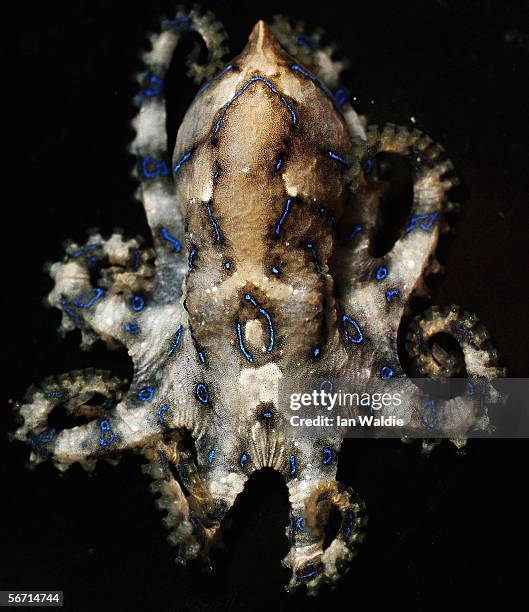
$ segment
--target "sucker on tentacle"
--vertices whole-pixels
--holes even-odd
[[[116,232],[106,239],[94,232],[85,245],[70,244],[65,259],[48,267],[55,284],[47,300],[63,312],[60,331],[82,330],[82,348],[101,337],[109,346],[124,345],[133,361],[134,375],[129,387],[95,369],[47,380],[15,408],[22,421],[14,436],[31,444],[31,461],[37,464],[49,456],[62,471],[77,461],[89,471],[99,458],[112,460],[127,449],[143,455],[157,500],[180,561],[200,557],[208,564],[211,546],[220,538],[220,525],[253,473],[265,467],[279,471],[287,484],[292,512],[288,531],[291,547],[284,563],[293,570],[288,590],[304,585],[312,595],[324,583],[333,584],[347,568],[362,539],[366,521],[364,504],[356,493],[335,480],[343,433],[336,429],[315,440],[304,432],[292,436],[278,387],[287,380],[343,379],[389,391],[396,379],[409,401],[396,411],[410,436],[421,435],[434,419],[437,431],[461,447],[470,428],[487,429],[488,414],[461,396],[435,402],[408,377],[400,360],[396,339],[413,295],[424,294],[424,277],[440,268],[434,255],[446,212],[456,208],[447,195],[458,182],[442,148],[421,132],[391,125],[367,127],[351,106],[338,82],[344,62],[333,60],[331,48],[319,48],[319,35],[306,35],[279,16],[270,27],[258,21],[243,52],[224,65],[224,31],[211,15],[179,9],[174,19],[164,21],[144,59],[132,147],[141,197],[153,238],[153,250]],[[410,326],[406,345],[420,372],[433,379],[455,375],[463,367],[471,385],[486,384],[502,374],[486,333],[475,317],[455,307],[425,310]],[[174,51],[183,33],[196,32],[208,47],[208,60],[201,66],[193,55],[188,62],[191,77],[203,84],[182,121],[173,151],[168,149],[165,85]],[[413,189],[411,212],[385,253],[374,252],[382,204],[388,187],[377,161],[381,155],[397,155],[408,165]],[[435,341],[438,333],[450,334],[460,346],[464,364]],[[333,506],[341,516],[340,530],[326,547],[325,531]],[[62,410],[73,424],[60,430],[52,425]],[[429,451],[437,444],[433,435],[424,444]]]

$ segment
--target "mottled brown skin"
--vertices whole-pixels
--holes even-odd
[[[260,364],[274,359],[287,372],[294,372],[300,357],[309,357],[311,348],[325,342],[326,320],[330,317],[336,327],[328,262],[334,248],[334,229],[329,218],[318,211],[324,206],[334,218],[339,218],[347,201],[350,178],[346,167],[325,155],[330,150],[346,156],[352,147],[350,131],[327,95],[314,83],[291,69],[293,61],[272,36],[264,22],[258,22],[243,53],[232,62],[234,68],[231,73],[211,86],[190,108],[179,130],[174,160],[178,160],[188,150],[193,149],[193,155],[177,183],[177,199],[182,203],[188,230],[188,242],[198,247],[197,266],[186,278],[186,305],[196,340],[215,358],[226,359],[227,347],[233,345],[235,322],[255,315],[255,309],[244,303],[243,295],[249,293],[270,312],[278,332],[278,349],[255,360]],[[261,81],[254,82],[229,108],[217,133],[213,129],[224,107],[252,77],[266,77],[296,109],[297,124],[277,94]],[[222,243],[217,243],[204,201],[208,198],[222,236]],[[289,197],[295,198],[278,238],[274,231]],[[316,244],[322,273],[318,272],[311,253],[306,244],[309,240]],[[212,284],[219,285],[215,300],[203,290]],[[233,360],[241,361],[238,346],[233,346]],[[233,266],[230,273],[223,271],[223,263],[229,260]],[[277,279],[270,270],[276,264],[282,275]],[[284,162],[279,172],[275,168],[280,157]]]
[[[335,480],[343,433],[336,427],[315,438],[308,429],[288,429],[289,409],[278,402],[280,381],[331,378],[376,385],[377,392],[390,391],[395,378],[407,402],[389,413],[404,420],[407,436],[424,430],[421,418],[425,396],[404,373],[397,348],[397,335],[411,296],[424,288],[423,276],[436,269],[434,256],[449,190],[456,183],[442,149],[419,132],[391,126],[367,128],[348,102],[338,108],[324,88],[337,85],[340,67],[324,49],[303,47],[298,58],[295,31],[282,19],[274,23],[275,38],[263,22],[257,23],[243,52],[199,92],[180,126],[170,165],[167,143],[164,81],[180,36],[191,29],[200,34],[211,53],[209,64],[190,63],[191,73],[200,80],[217,72],[224,52],[222,27],[207,14],[179,11],[175,20],[164,22],[146,57],[132,152],[137,156],[141,198],[153,237],[153,251],[116,233],[106,239],[95,233],[82,248],[72,243],[64,260],[49,268],[56,285],[47,300],[63,312],[61,332],[80,328],[84,347],[98,338],[125,346],[134,364],[134,377],[127,392],[109,375],[92,369],[51,379],[29,393],[27,402],[16,407],[23,420],[15,436],[32,444],[31,460],[37,464],[50,454],[61,471],[77,461],[90,471],[98,458],[110,460],[127,449],[142,454],[174,545],[180,562],[200,556],[207,562],[222,521],[252,473],[266,466],[281,472],[287,484],[291,507],[290,550],[284,562],[293,571],[289,589],[303,584],[314,594],[323,582],[334,582],[347,567],[361,539],[365,519],[360,498]],[[475,318],[455,308],[427,310],[410,329],[409,351],[425,375],[453,374],[455,362],[434,343],[436,333],[449,333],[460,343],[469,379],[484,381],[500,375],[485,331]],[[413,201],[408,221],[387,253],[375,258],[372,249],[385,185],[359,168],[380,153],[399,154],[412,167]],[[461,445],[468,427],[487,423],[463,397],[439,402],[439,431]],[[61,405],[73,417],[95,418],[86,424],[57,431],[47,429],[49,414]],[[341,513],[341,528],[329,546],[324,547],[326,525],[333,505]],[[382,368],[391,369],[391,381],[382,378]],[[274,343],[271,339],[268,315],[273,323]],[[100,405],[90,400],[107,395]],[[387,274],[376,278],[381,266]],[[287,199],[291,210],[284,216]]]

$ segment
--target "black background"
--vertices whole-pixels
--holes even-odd
[[[303,595],[288,596],[281,590],[290,574],[279,565],[289,546],[283,532],[288,520],[287,490],[277,475],[263,473],[252,478],[225,534],[226,548],[215,557],[216,573],[207,576],[197,567],[177,568],[137,457],[129,456],[117,467],[101,465],[91,478],[76,466],[62,476],[48,463],[31,472],[24,468],[29,450],[20,444],[8,444],[5,433],[13,428],[10,401],[21,397],[26,387],[50,374],[95,365],[126,376],[131,370],[124,352],[110,353],[99,345],[90,353],[79,352],[76,332],[61,340],[56,334],[59,312],[43,309],[42,300],[52,287],[42,263],[61,259],[65,238],[84,241],[88,227],[97,226],[105,233],[120,225],[130,234],[149,235],[142,208],[133,198],[132,159],[127,152],[135,89],[132,75],[142,69],[137,55],[163,12],[172,13],[171,2],[132,3],[71,1],[67,3],[16,3],[10,20],[17,32],[16,46],[10,50],[12,74],[5,84],[10,107],[3,126],[17,130],[4,165],[3,233],[3,288],[2,367],[1,454],[0,589],[63,589],[67,609],[251,610],[329,607],[341,598],[350,609],[388,602],[418,610],[443,600],[452,605],[488,600],[494,592],[507,601],[523,588],[526,547],[527,442],[523,440],[472,441],[464,454],[444,443],[429,459],[420,454],[419,445],[404,446],[396,441],[350,441],[343,446],[338,478],[354,487],[366,501],[370,517],[368,539],[348,574],[333,592],[325,588],[317,599],[306,602]],[[528,151],[529,2],[450,1],[333,3],[221,2],[208,2],[231,34],[230,50],[237,54],[256,19],[283,12],[312,26],[322,26],[352,64],[345,83],[370,122],[415,123],[446,147],[463,182],[464,211],[445,262],[448,272],[434,292],[434,304],[457,303],[477,313],[491,334],[510,376],[528,376]],[[196,90],[181,72],[173,102],[181,116]]]

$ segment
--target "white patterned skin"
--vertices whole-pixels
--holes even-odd
[[[153,235],[153,250],[115,234],[106,239],[95,233],[84,246],[70,245],[65,260],[50,267],[55,286],[48,300],[63,311],[62,332],[80,328],[85,347],[98,338],[127,347],[134,364],[134,378],[126,392],[117,380],[98,370],[78,372],[47,380],[16,407],[23,419],[15,437],[32,443],[32,460],[38,463],[50,455],[62,471],[76,461],[91,470],[98,459],[111,459],[127,448],[145,456],[150,475],[180,560],[208,555],[222,520],[253,471],[268,466],[284,474],[292,504],[291,549],[285,561],[293,570],[290,589],[304,584],[311,593],[344,571],[362,537],[363,504],[354,492],[335,481],[341,436],[338,430],[317,442],[301,434],[293,440],[284,424],[289,415],[277,400],[280,380],[328,377],[381,381],[399,376],[410,400],[400,412],[409,433],[422,428],[420,408],[425,397],[406,377],[397,354],[397,333],[411,295],[423,289],[423,277],[435,268],[434,255],[449,189],[456,183],[441,149],[421,133],[391,126],[367,128],[349,104],[328,90],[337,85],[341,66],[323,49],[296,48],[294,30],[281,18],[270,29],[260,20],[241,55],[222,67],[223,30],[210,16],[179,11],[175,19],[164,23],[146,56],[133,151],[137,156],[140,194]],[[411,329],[410,350],[425,374],[443,375],[443,364],[427,341],[439,332],[451,333],[461,345],[469,377],[490,379],[499,374],[485,331],[474,317],[455,308],[429,311]],[[173,153],[167,151],[164,81],[178,39],[188,30],[198,31],[212,52],[208,65],[190,64],[191,73],[199,80],[219,71],[198,93],[181,123]],[[384,256],[372,257],[383,187],[369,171],[377,153],[399,154],[411,163],[414,191],[412,210],[399,238]],[[441,427],[446,435],[474,425],[478,417],[457,397],[440,405]],[[59,430],[49,426],[48,418],[58,406],[86,423]],[[331,545],[324,549],[325,525],[333,504],[341,513],[342,525]]]

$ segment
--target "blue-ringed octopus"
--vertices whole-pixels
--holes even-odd
[[[134,364],[134,376],[129,386],[101,370],[78,371],[47,379],[15,407],[21,419],[15,438],[30,442],[32,463],[51,458],[61,472],[78,462],[87,470],[128,450],[141,454],[167,528],[180,561],[201,557],[207,562],[212,544],[219,538],[221,524],[252,473],[266,467],[280,472],[286,481],[291,507],[290,550],[284,562],[292,571],[290,590],[304,584],[310,594],[345,571],[363,537],[366,517],[363,501],[352,489],[335,481],[341,436],[338,431],[320,442],[289,435],[285,426],[286,413],[277,402],[280,380],[327,377],[388,382],[398,378],[411,399],[401,412],[410,433],[421,428],[422,391],[406,376],[397,347],[398,331],[412,296],[425,292],[424,278],[439,267],[434,255],[446,213],[455,206],[447,195],[457,182],[443,149],[418,130],[390,125],[370,126],[356,113],[339,84],[342,65],[315,37],[304,37],[284,18],[256,23],[243,52],[226,64],[225,32],[209,13],[179,9],[174,19],[164,21],[143,61],[133,144],[139,192],[152,233],[152,249],[117,232],[106,238],[94,232],[84,245],[70,244],[64,259],[48,268],[55,283],[47,301],[62,311],[61,331],[81,330],[83,348],[100,338],[109,346],[124,345]],[[501,374],[485,331],[474,316],[454,306],[447,309],[429,308],[415,319],[408,331],[408,349],[422,375],[453,375],[453,360],[431,340],[438,333],[450,334],[460,346],[468,378],[489,380]],[[373,241],[378,229],[385,185],[377,170],[377,155],[397,155],[409,165],[413,186],[412,210],[392,245],[382,254],[374,254]],[[192,54],[188,62],[190,77],[202,85],[181,123],[173,151],[168,149],[165,81],[178,41],[187,31],[200,35],[209,52],[203,64]],[[457,396],[438,405],[439,428],[459,446],[466,442],[461,433],[481,418]],[[48,416],[59,407],[84,422],[69,429],[50,428]],[[341,515],[341,526],[329,545],[324,545],[326,526],[333,506]]]

